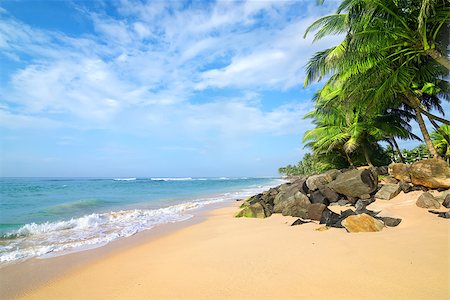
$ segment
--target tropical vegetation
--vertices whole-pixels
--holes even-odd
[[[315,30],[314,42],[328,35],[344,35],[340,44],[316,53],[308,62],[305,85],[324,80],[324,85],[315,96],[315,109],[305,116],[311,118],[315,128],[305,133],[304,140],[316,159],[335,153],[349,166],[355,166],[355,160],[364,157],[363,164],[373,165],[381,163],[375,159],[381,141],[387,142],[403,161],[402,153],[397,143],[398,139],[421,139],[425,144],[430,156],[438,159],[448,151],[449,132],[444,130],[450,125],[450,121],[431,112],[435,109],[443,115],[442,101],[450,101],[448,76],[450,68],[450,61],[448,57],[450,25],[450,0],[343,0],[334,14],[320,18],[307,29],[305,36]],[[417,122],[421,132],[421,138],[411,133],[410,121]],[[437,133],[431,137],[424,118],[429,120]]]

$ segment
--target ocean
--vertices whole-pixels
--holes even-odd
[[[0,263],[5,263],[24,260],[35,257],[42,258],[101,246],[117,239],[130,236],[136,233],[163,224],[183,221],[192,218],[195,210],[211,204],[248,197],[281,183],[279,178],[223,178],[0,178]]]

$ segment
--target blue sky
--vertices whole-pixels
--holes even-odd
[[[310,37],[303,39],[304,29],[319,17],[335,11],[336,1],[328,1],[322,6],[317,6],[315,1],[150,1],[121,0],[114,1],[0,1],[0,143],[1,147],[0,176],[269,176],[276,175],[278,167],[298,161],[305,151],[301,142],[302,135],[312,124],[302,116],[312,109],[311,97],[319,85],[303,88],[304,66],[314,52],[336,44],[340,37],[330,37],[313,44]]]

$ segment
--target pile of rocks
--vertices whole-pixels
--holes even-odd
[[[271,189],[267,191],[246,199],[236,217],[266,218],[275,213],[301,218],[291,225],[297,225],[306,223],[310,220],[316,221],[329,227],[346,228],[348,232],[371,231],[380,231],[385,226],[397,226],[402,219],[378,216],[378,212],[368,210],[366,206],[378,199],[387,200],[391,199],[402,191],[406,193],[415,190],[424,190],[424,194],[419,199],[417,205],[423,203],[424,207],[431,208],[440,208],[439,200],[435,199],[439,206],[430,200],[434,198],[431,194],[425,192],[428,188],[425,184],[424,176],[421,177],[421,185],[414,184],[411,179],[411,175],[398,178],[397,170],[403,170],[408,168],[395,164],[388,167],[344,170],[331,170],[319,175],[291,179],[292,181]],[[443,206],[450,207],[450,191],[446,190],[443,201]],[[347,206],[349,208],[338,213],[328,207],[336,205]],[[446,182],[438,177],[429,181],[434,183],[439,182],[439,188],[443,190]],[[450,181],[450,170],[447,165],[448,177]],[[378,177],[382,178],[382,184],[378,183]],[[433,166],[430,174],[434,177]]]

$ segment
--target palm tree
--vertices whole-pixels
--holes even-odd
[[[450,144],[448,141],[441,132],[444,132],[447,136],[450,135],[450,126],[446,125],[443,125],[439,128],[442,130],[436,130],[431,133],[431,137],[435,146],[438,151],[447,161],[447,163],[450,163]]]
[[[331,89],[337,86],[342,87],[335,90],[342,102],[354,102],[377,109],[396,108],[404,103],[413,109],[425,142],[433,156],[438,156],[424,123],[422,113],[432,120],[450,124],[450,122],[432,114],[425,108],[421,100],[428,92],[430,86],[437,86],[442,77],[447,75],[448,71],[425,54],[425,50],[409,49],[415,39],[414,48],[419,44],[424,49],[432,45],[428,50],[445,49],[449,39],[442,38],[442,32],[448,30],[447,22],[450,14],[441,13],[429,14],[432,9],[440,8],[442,12],[448,11],[448,4],[441,1],[432,1],[428,4],[417,1],[406,1],[344,0],[335,15],[327,16],[316,21],[310,26],[305,34],[311,30],[319,29],[314,38],[319,39],[328,34],[347,33],[344,41],[337,46],[317,53],[308,63],[305,84],[313,80],[320,80],[324,75],[333,74],[326,84]],[[418,39],[416,27],[417,20],[422,20],[421,30],[423,34]],[[399,45],[398,40],[408,39]]]

